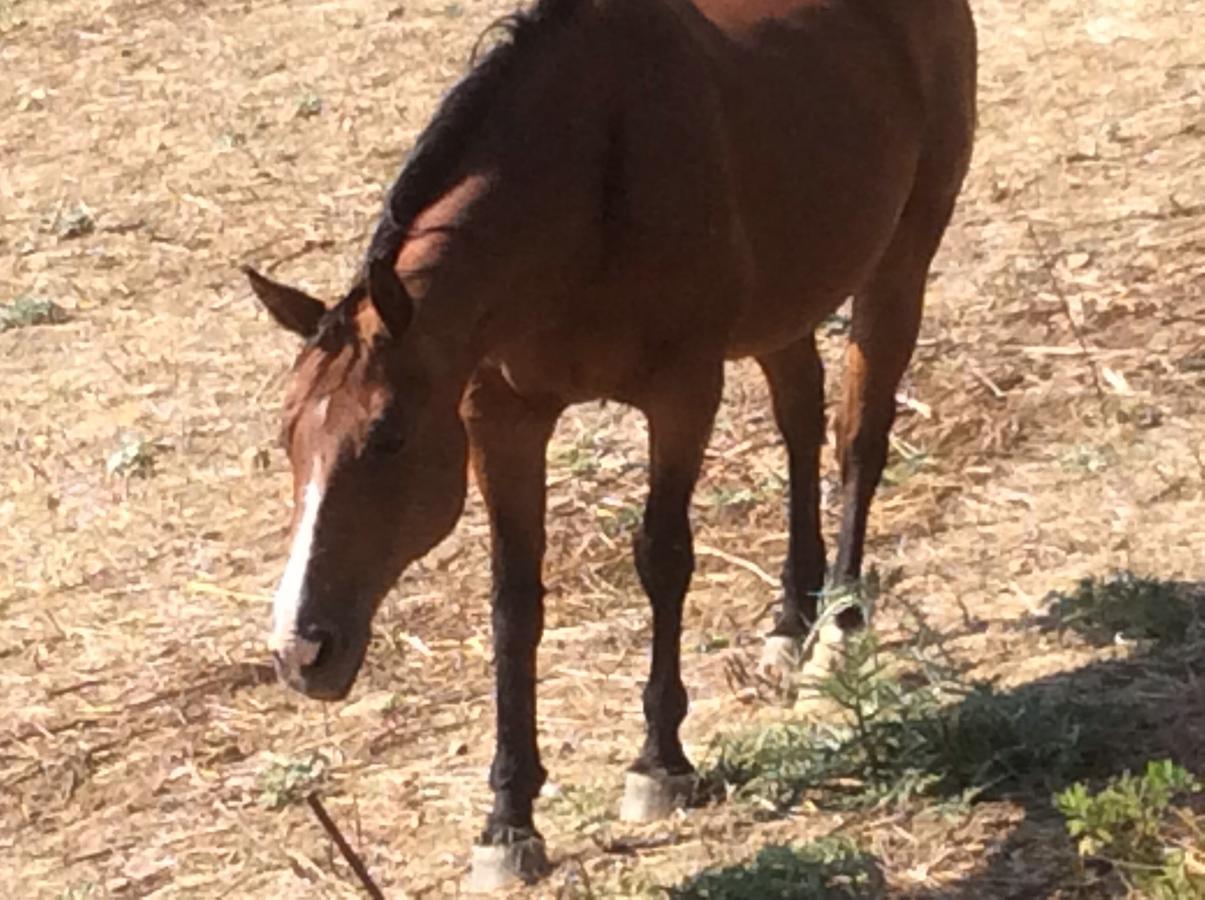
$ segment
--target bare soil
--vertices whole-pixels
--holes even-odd
[[[265,0],[0,0],[0,303],[35,297],[59,304],[68,321],[0,331],[0,897],[356,897],[358,886],[302,803],[269,809],[275,777],[321,753],[323,798],[389,896],[456,896],[487,805],[492,716],[486,525],[475,497],[452,539],[406,576],[379,616],[369,662],[348,704],[321,708],[274,685],[262,649],[270,593],[285,556],[289,475],[275,441],[281,383],[296,347],[258,311],[236,267],[251,261],[327,297],[347,284],[401,157],[505,0]],[[898,638],[921,613],[974,675],[1019,690],[1059,677],[1093,690],[1145,689],[1124,645],[1098,649],[1034,626],[1049,593],[1120,567],[1183,585],[1205,581],[1205,8],[1199,0],[978,0],[982,61],[981,135],[972,177],[933,276],[923,339],[903,392],[896,459],[873,516],[871,559],[889,583],[875,627]],[[578,805],[548,800],[539,815],[558,868],[527,897],[634,896],[751,853],[760,844],[843,831],[874,852],[893,897],[1038,897],[1061,891],[1070,859],[1060,826],[1036,800],[982,803],[961,811],[885,810],[862,816],[807,810],[770,822],[723,803],[647,829],[615,822],[624,768],[638,749],[649,618],[631,567],[628,536],[643,495],[644,425],[634,413],[611,406],[578,409],[561,424],[551,454],[549,624],[541,652],[541,738],[553,782]],[[694,706],[684,732],[697,759],[717,729],[785,714],[753,676],[786,538],[781,499],[785,465],[757,371],[735,364],[695,513],[700,564],[690,601],[684,667]],[[1168,752],[1200,753],[1205,695],[1189,673],[1166,715]],[[824,340],[834,386],[843,342],[836,323]]]

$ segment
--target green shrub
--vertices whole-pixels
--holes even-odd
[[[1137,576],[1130,572],[1119,572],[1105,579],[1084,578],[1071,593],[1054,595],[1051,613],[1061,628],[1070,628],[1096,644],[1111,644],[1118,636],[1132,640],[1149,640],[1166,644],[1177,644],[1185,641],[1199,621],[1199,597],[1195,600],[1166,582]]]
[[[901,804],[918,795],[969,800],[980,795],[1033,787],[1035,782],[1049,791],[1060,781],[1108,766],[1114,756],[1116,720],[1129,714],[1113,697],[1108,704],[1083,702],[1057,688],[1006,695],[985,684],[966,684],[930,653],[884,652],[868,633],[849,640],[842,665],[819,686],[819,694],[838,709],[838,719],[825,723],[798,719],[716,735],[701,773],[715,795],[721,793],[779,813],[806,798],[829,808],[862,808],[887,803]]]
[[[1075,842],[1080,857],[1105,860],[1132,887],[1161,900],[1205,897],[1205,872],[1191,854],[1205,852],[1205,840],[1200,819],[1190,809],[1173,806],[1175,798],[1202,790],[1204,785],[1185,769],[1166,760],[1149,763],[1141,777],[1126,773],[1110,780],[1102,790],[1092,794],[1083,783],[1077,783],[1054,796],[1055,807],[1065,816],[1068,833]]]
[[[882,878],[875,860],[861,852],[847,839],[827,838],[801,845],[776,845],[764,847],[750,862],[699,873],[680,885],[667,890],[671,900],[816,900],[820,898],[861,898],[882,896]]]

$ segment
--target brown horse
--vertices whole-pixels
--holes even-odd
[[[470,463],[491,520],[498,745],[489,780],[496,796],[480,845],[495,848],[503,872],[534,876],[544,861],[531,810],[545,776],[536,744],[536,655],[542,629],[546,444],[562,411],[578,402],[607,397],[638,407],[650,424],[650,489],[634,557],[654,618],[651,671],[643,697],[647,736],[629,779],[629,814],[650,816],[676,800],[691,769],[677,734],[688,707],[678,659],[683,602],[694,567],[688,509],[720,398],[725,359],[756,357],[771,387],[774,413],[789,452],[790,538],[774,638],[799,643],[814,622],[827,567],[819,520],[818,461],[824,430],[822,369],[812,332],[848,295],[855,297],[846,379],[835,425],[845,504],[833,581],[859,579],[868,509],[886,459],[896,388],[916,342],[927,275],[969,164],[975,117],[975,31],[965,0],[540,0],[532,10],[506,19],[506,35],[446,97],[391,190],[360,278],[333,308],[249,271],[253,289],[276,320],[305,339],[286,402],[285,437],[294,473],[296,503],[292,551],[276,598],[271,645],[283,680],[313,698],[345,697],[363,660],[376,608],[403,570],[446,536],[462,512]],[[840,621],[845,629],[861,625],[856,612]]]

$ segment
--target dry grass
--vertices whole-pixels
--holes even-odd
[[[408,576],[381,615],[369,664],[349,705],[324,710],[270,684],[261,644],[270,587],[282,563],[288,477],[273,440],[281,378],[295,347],[257,312],[235,268],[239,262],[280,263],[277,274],[330,296],[347,282],[399,158],[482,29],[509,1],[115,0],[0,0],[0,304],[31,297],[58,304],[67,320],[0,332],[0,884],[0,896],[354,897],[358,889],[316,824],[281,785],[315,783],[390,897],[454,895],[489,797],[484,776],[493,745],[484,522],[475,503],[448,544]],[[1130,651],[1061,639],[1029,624],[1049,592],[1120,566],[1173,582],[1205,580],[1205,137],[1205,5],[1197,0],[981,0],[982,135],[972,180],[940,261],[898,436],[903,453],[873,518],[873,559],[894,584],[880,605],[882,633],[898,638],[919,607],[960,661],[1004,690],[1063,680],[1085,690],[1127,689],[1174,702],[1162,720],[1171,751],[1201,752],[1205,704],[1191,658],[1171,674],[1125,663]],[[581,410],[561,424],[552,455],[549,627],[541,655],[542,746],[563,799],[545,803],[541,821],[560,866],[534,896],[632,896],[752,854],[755,847],[841,830],[872,851],[893,894],[920,897],[1036,896],[1054,891],[1067,862],[1033,799],[1003,798],[952,814],[917,807],[856,817],[818,810],[762,823],[734,804],[641,830],[613,822],[623,768],[638,748],[648,617],[631,571],[626,536],[642,494],[643,423],[615,406]],[[695,705],[685,731],[698,756],[717,727],[781,715],[750,677],[785,541],[780,498],[783,466],[761,384],[750,366],[735,366],[696,512],[701,564],[692,595],[684,667]]]

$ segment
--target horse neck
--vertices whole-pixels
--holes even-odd
[[[451,189],[417,217],[399,257],[399,270],[422,269],[423,274],[407,283],[419,295],[417,324],[430,338],[457,355],[479,361],[497,348],[556,316],[558,304],[589,276],[602,247],[600,216],[609,139],[606,48],[597,38],[599,30],[584,22],[565,29],[507,83],[472,141],[463,150],[462,174]]]

